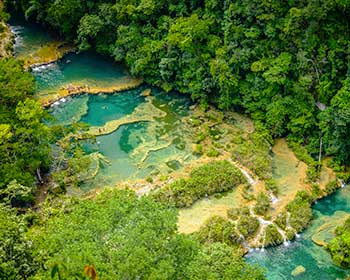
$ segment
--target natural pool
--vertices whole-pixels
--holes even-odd
[[[88,188],[98,186],[111,185],[124,180],[144,178],[150,175],[159,173],[166,174],[182,166],[195,157],[191,154],[191,145],[186,140],[186,129],[180,121],[182,115],[188,114],[186,108],[189,101],[179,96],[169,96],[161,92],[153,91],[154,98],[150,101],[145,101],[146,98],[141,96],[142,88],[138,89],[114,94],[88,95],[83,95],[72,98],[61,104],[50,109],[51,114],[60,122],[68,124],[67,116],[79,121],[95,126],[102,126],[108,121],[117,119],[133,113],[136,108],[146,102],[151,102],[153,106],[166,114],[147,122],[139,122],[123,125],[113,132],[96,138],[96,144],[86,146],[87,150],[93,152],[99,152],[109,160],[111,164],[104,164],[94,181],[84,186]],[[144,114],[149,113],[145,110]]]
[[[293,241],[287,246],[282,245],[277,247],[265,249],[264,251],[255,251],[248,254],[246,258],[248,262],[258,264],[266,269],[268,279],[275,280],[289,279],[320,280],[345,279],[346,275],[349,271],[344,270],[334,265],[333,264],[330,256],[323,247],[318,246],[312,242],[311,238],[319,226],[323,224],[326,218],[333,218],[337,211],[342,211],[350,213],[350,187],[348,186],[339,190],[334,194],[319,201],[313,207],[314,219],[309,227],[302,233],[300,237]],[[305,266],[306,272],[296,277],[291,276],[291,272],[299,265]]]
[[[111,164],[102,164],[100,171],[93,182],[86,183],[83,187],[87,189],[114,184],[125,180],[139,179],[160,173],[167,174],[181,167],[187,162],[195,158],[192,154],[190,141],[186,125],[181,122],[181,117],[187,115],[190,102],[188,98],[175,94],[168,94],[153,88],[149,97],[141,95],[148,87],[142,86],[135,89],[116,93],[92,95],[84,94],[73,97],[66,98],[54,106],[50,107],[49,112],[56,118],[58,123],[68,125],[73,122],[83,122],[93,126],[100,127],[111,121],[131,116],[137,111],[136,117],[148,120],[123,124],[117,129],[106,135],[97,136],[95,145],[86,145],[86,149],[90,152],[100,152]],[[110,82],[127,76],[127,72],[121,65],[115,64],[110,60],[96,54],[86,53],[78,55],[74,54],[65,56],[63,60],[44,67],[38,67],[33,72],[37,81],[37,91],[41,92],[47,89],[55,90],[63,83],[85,79],[93,80],[96,84],[105,85]],[[149,121],[147,116],[152,114],[153,116]]]
[[[10,26],[11,30],[15,35],[15,43],[14,47],[15,55],[20,58],[30,55],[36,51],[42,46],[48,44],[52,42],[56,39],[51,33],[37,25],[38,24],[29,23],[18,17],[16,17],[10,20]]]
[[[94,126],[101,126],[112,120],[120,119],[131,114],[144,103],[149,102],[154,109],[164,112],[150,121],[137,122],[123,125],[113,132],[109,134],[97,137],[96,144],[86,146],[87,150],[93,152],[98,151],[107,157],[110,161],[110,165],[101,163],[102,167],[96,178],[82,187],[88,189],[114,184],[121,181],[142,178],[161,172],[165,174],[181,167],[193,159],[189,137],[190,131],[180,119],[187,114],[190,102],[187,98],[174,94],[167,94],[152,88],[152,98],[143,97],[142,93],[147,87],[143,86],[136,89],[110,94],[89,95],[84,94],[66,99],[58,105],[49,109],[52,115],[56,117],[58,122],[67,125],[74,121],[82,121]],[[252,252],[247,255],[247,262],[256,263],[266,268],[268,279],[274,280],[285,279],[294,279],[291,273],[297,265],[302,265],[306,268],[306,272],[295,279],[333,279],[345,277],[347,272],[333,265],[329,255],[323,248],[316,245],[311,241],[311,237],[319,226],[329,217],[336,215],[336,211],[342,211],[350,213],[350,199],[349,186],[340,190],[335,194],[320,201],[314,206],[314,219],[311,225],[296,241],[290,242],[289,247],[281,246]],[[96,86],[107,87],[122,80],[129,75],[122,66],[114,64],[110,60],[92,53],[72,54],[68,55],[58,62],[42,67],[34,68],[33,72],[37,80],[37,92],[41,94],[50,93],[70,83],[88,83]],[[52,36],[36,26],[24,25],[17,25],[12,28],[18,34],[15,49],[17,56],[24,56],[46,44],[54,40]],[[197,204],[192,208],[203,211],[210,215],[211,207],[216,207],[224,213],[228,205],[237,204],[236,194],[233,192],[226,197],[203,201]],[[150,112],[144,111],[145,116]]]

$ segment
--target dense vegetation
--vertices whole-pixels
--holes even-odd
[[[328,246],[328,250],[329,250],[333,260],[336,264],[345,268],[348,268],[350,265],[350,218],[348,218],[342,226],[337,227],[335,233],[336,233],[336,237],[329,242]]]
[[[153,196],[159,201],[165,203],[174,204],[178,207],[187,207],[193,204],[198,199],[217,193],[227,192],[245,181],[245,180],[242,174],[237,168],[227,161],[214,161],[198,167],[192,170],[188,179],[180,179],[156,191]]]
[[[188,236],[177,234],[176,223],[177,214],[174,209],[157,203],[146,197],[138,199],[132,191],[111,191],[107,190],[92,200],[82,199],[64,199],[48,205],[42,209],[41,220],[34,216],[30,219],[28,214],[26,219],[16,216],[13,210],[0,206],[0,250],[0,279],[27,279],[31,275],[35,279],[218,279],[264,279],[261,269],[245,264],[239,252],[224,244],[214,243],[205,246]],[[29,230],[25,224],[29,221],[36,223]]]
[[[40,176],[41,170],[47,168],[50,161],[49,152],[49,129],[43,123],[46,114],[38,102],[33,99],[32,96],[34,89],[34,78],[30,73],[24,72],[22,64],[12,59],[4,59],[0,61],[0,159],[0,201],[10,196],[12,205],[23,204],[32,200],[31,194],[35,187],[37,181],[41,180]]]
[[[257,120],[262,121],[272,132],[273,136],[289,135],[293,141],[307,145],[309,151],[318,156],[320,147],[323,153],[335,155],[337,163],[348,166],[350,154],[349,131],[350,123],[349,50],[348,43],[350,38],[349,27],[350,2],[341,0],[307,1],[303,0],[283,1],[264,1],[260,0],[228,1],[209,0],[201,1],[185,0],[167,1],[145,0],[91,1],[69,0],[23,0],[19,1],[4,1],[10,4],[15,3],[13,8],[23,11],[28,19],[38,21],[58,31],[69,39],[74,40],[82,50],[92,47],[98,51],[112,56],[119,61],[125,61],[134,75],[145,77],[148,82],[168,90],[178,90],[200,100],[204,107],[209,102],[214,102],[222,108],[240,108]]]
[[[339,172],[350,164],[350,121],[349,30],[350,2],[342,0],[243,1],[143,0],[94,1],[70,0],[27,0],[15,1],[5,0],[6,7],[24,13],[27,19],[39,22],[59,32],[84,50],[91,48],[125,62],[133,75],[144,77],[147,82],[168,91],[175,90],[190,95],[206,109],[210,102],[225,110],[234,108],[250,115],[257,125],[249,143],[232,152],[233,158],[242,162],[263,179],[269,179],[270,167],[269,161],[247,158],[247,152],[260,154],[258,158],[268,158],[270,136],[262,133],[268,131],[273,137],[288,136],[296,155],[309,165],[309,180],[314,182],[319,170],[318,155],[334,155],[333,165]],[[0,65],[0,203],[0,279],[25,279],[29,276],[39,279],[97,279],[96,274],[103,279],[263,279],[261,271],[246,264],[232,247],[241,242],[241,235],[249,238],[257,232],[260,222],[246,209],[241,209],[238,214],[231,211],[228,216],[237,223],[216,216],[208,221],[194,238],[176,234],[176,210],[147,198],[138,199],[130,192],[106,192],[93,200],[64,201],[53,209],[44,209],[44,217],[17,214],[10,206],[23,207],[32,203],[36,185],[43,180],[42,173],[50,168],[54,186],[63,191],[68,185],[80,185],[79,171],[87,168],[89,161],[84,157],[79,143],[75,141],[73,131],[82,127],[47,127],[44,123],[47,114],[32,97],[34,86],[32,74],[23,71],[21,63],[11,59],[2,59]],[[244,182],[242,174],[228,162],[214,162],[194,170],[188,179],[181,179],[154,193],[156,200],[180,207],[189,206],[204,196],[227,191]],[[290,225],[298,232],[304,229],[312,218],[311,197],[301,191],[287,207]],[[337,229],[337,236],[328,246],[336,264],[349,266],[349,220],[345,225]],[[265,246],[279,244],[284,240],[274,224],[265,229]],[[261,193],[254,208],[256,214],[265,215],[270,206],[269,197]],[[287,214],[283,213],[275,222],[282,228],[286,226]],[[278,194],[278,187],[271,181],[267,186],[271,192]],[[0,21],[9,18],[0,5]],[[327,185],[326,193],[334,191],[337,182]],[[207,156],[218,156],[218,150],[207,151]],[[50,146],[56,144],[55,153],[51,153]],[[215,130],[208,133],[215,138]]]

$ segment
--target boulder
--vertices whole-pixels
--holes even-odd
[[[305,266],[304,268],[302,265],[300,265],[296,267],[291,273],[291,275],[295,277],[306,272]]]

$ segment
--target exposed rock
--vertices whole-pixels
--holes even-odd
[[[296,267],[291,273],[291,275],[295,277],[306,272],[305,266],[304,268],[302,265],[300,265]]]
[[[335,231],[336,227],[342,225],[349,216],[349,214],[345,212],[341,211],[336,211],[333,216],[327,217],[323,217],[323,221],[324,221],[320,227],[318,227],[314,234],[312,236],[312,241],[316,244],[320,246],[326,247],[328,242],[333,238],[335,237]]]
[[[6,23],[2,22],[0,22],[0,58],[4,57],[8,57],[12,55],[13,48],[13,44],[14,36],[9,27]],[[1,6],[0,9],[1,11]]]
[[[151,95],[151,89],[147,89],[145,90],[141,93],[141,97],[142,96],[146,97]]]

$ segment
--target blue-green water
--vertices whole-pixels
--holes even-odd
[[[167,174],[183,166],[183,164],[195,158],[192,154],[191,142],[185,138],[189,133],[180,118],[188,114],[189,99],[183,96],[163,92],[154,88],[152,90],[152,97],[145,98],[141,93],[148,87],[142,86],[136,89],[110,94],[103,94],[93,95],[83,94],[78,96],[61,99],[59,103],[49,109],[50,113],[56,118],[58,123],[66,125],[80,121],[92,126],[102,126],[110,121],[119,119],[132,114],[138,107],[146,102],[151,102],[154,109],[164,113],[150,121],[123,125],[113,132],[96,138],[96,144],[86,145],[86,151],[91,152],[99,152],[109,160],[110,164],[101,164],[101,168],[95,180],[87,183],[82,187],[87,189],[114,184],[122,181],[142,178],[160,173]],[[91,53],[66,55],[62,60],[44,67],[38,67],[33,72],[36,78],[38,91],[49,88],[54,89],[67,82],[78,81],[85,79],[94,79],[97,84],[103,84],[116,77],[123,79],[128,75],[123,66],[113,63],[110,59]],[[142,112],[146,115],[150,112]]]
[[[187,127],[181,120],[188,112],[189,100],[176,94],[166,94],[153,88],[152,93],[155,97],[152,101],[153,105],[168,114],[149,122],[141,122],[124,125],[111,134],[97,137],[96,144],[86,146],[87,150],[92,152],[97,151],[101,153],[111,161],[110,165],[102,164],[96,179],[83,186],[85,188],[101,187],[125,180],[141,178],[160,172],[165,174],[179,168],[184,163],[192,159],[190,143],[186,140],[190,133]],[[282,246],[249,253],[246,258],[248,262],[257,264],[266,268],[268,280],[288,279],[344,279],[348,272],[333,265],[329,255],[323,248],[316,245],[311,241],[311,236],[323,222],[324,217],[332,217],[336,211],[344,211],[350,213],[350,186],[339,190],[336,194],[318,202],[314,207],[314,219],[308,229],[286,247]],[[127,77],[127,71],[120,65],[114,64],[111,60],[92,53],[78,54],[71,54],[64,57],[61,61],[42,67],[34,68],[33,72],[36,77],[38,91],[54,91],[62,86],[70,83],[87,81],[97,86],[107,86],[116,79]],[[76,121],[81,121],[96,126],[104,125],[107,121],[121,118],[132,113],[137,107],[147,101],[140,94],[146,87],[141,87],[137,89],[114,94],[90,95],[85,94],[66,99],[58,105],[49,109],[51,114],[56,117],[58,122],[67,125]],[[15,50],[17,55],[25,54],[30,52],[53,39],[52,35],[36,26],[27,24],[23,26],[17,24],[12,27],[18,36]],[[305,273],[295,277],[290,274],[298,265],[303,265],[306,269]],[[154,151],[154,147],[164,147]],[[170,145],[163,145],[170,141]]]
[[[175,95],[171,96],[172,102],[168,103],[169,95],[153,89],[154,95],[153,105],[168,114],[164,117],[160,117],[151,122],[140,122],[124,125],[110,134],[96,137],[96,144],[86,146],[89,152],[101,152],[112,164],[103,166],[94,182],[88,183],[83,187],[88,188],[109,185],[125,180],[144,178],[152,174],[167,174],[175,169],[169,162],[175,161],[184,163],[194,158],[191,152],[191,145],[184,140],[186,131],[180,120],[187,113],[188,99]],[[121,118],[132,113],[137,106],[146,101],[141,95],[143,88],[118,93],[95,95],[82,95],[72,98],[61,104],[50,109],[51,114],[61,122],[69,123],[66,116],[71,116],[80,111],[76,108],[87,106],[87,111],[81,110],[82,115],[75,115],[75,121],[80,121],[95,126],[102,126],[108,121]],[[159,150],[153,151],[158,146]]]
[[[86,53],[74,54],[69,54],[59,61],[48,65],[36,67],[32,71],[36,75],[37,81],[37,91],[41,93],[48,93],[56,91],[62,87],[70,84],[79,83],[79,85],[83,85],[88,84],[89,86],[106,87],[114,85],[123,78],[129,77],[128,76],[126,69],[120,65],[112,62],[110,59],[92,52],[84,52]]]
[[[9,23],[11,30],[15,35],[15,40],[14,51],[16,56],[27,55],[36,51],[41,47],[46,44],[51,42],[56,39],[54,35],[45,29],[36,24],[26,22],[23,18],[16,17],[11,19]]]
[[[323,247],[318,246],[312,242],[311,237],[317,228],[322,225],[324,217],[332,217],[336,211],[342,211],[350,213],[350,187],[348,186],[339,190],[334,194],[326,198],[321,200],[313,206],[314,219],[311,224],[301,236],[287,246],[282,245],[277,247],[265,249],[263,252],[257,251],[250,253],[246,256],[247,261],[251,263],[258,264],[266,269],[267,278],[272,280],[293,279],[313,280],[314,279],[321,280],[344,279],[350,272],[342,269],[333,264],[330,256]],[[299,265],[305,266],[306,272],[296,277],[291,276],[291,272]]]

